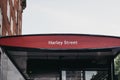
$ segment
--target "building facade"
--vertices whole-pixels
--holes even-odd
[[[26,4],[26,0],[0,0],[0,36],[5,36],[20,35],[22,32],[22,15],[24,8],[25,10]]]
[[[24,8],[25,10],[26,4],[26,0],[0,0],[0,37],[5,36],[20,35],[22,34],[22,15]],[[12,62],[8,57],[7,55],[2,54],[1,49],[0,47],[0,80],[24,80],[23,76],[21,76],[19,72],[15,66],[14,66]]]

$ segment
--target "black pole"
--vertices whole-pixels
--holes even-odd
[[[110,68],[108,70],[108,80],[114,80],[114,59],[110,61]]]
[[[58,80],[62,80],[62,70],[59,71],[60,76],[59,77],[60,79]]]
[[[83,69],[83,80],[87,80],[85,78],[85,71]]]
[[[114,66],[114,58],[111,62],[111,80],[114,80],[114,73],[115,75]]]

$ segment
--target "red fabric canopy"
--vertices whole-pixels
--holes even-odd
[[[120,47],[120,38],[115,37],[103,36],[98,36],[82,35],[30,35],[32,36],[28,35],[30,36],[22,36],[10,37],[0,38],[0,46],[7,46],[18,47],[33,48],[37,48],[58,49],[58,48],[63,49],[90,49],[109,48]]]

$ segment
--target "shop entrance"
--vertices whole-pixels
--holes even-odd
[[[88,51],[74,50],[43,50],[39,51],[39,55],[38,53],[34,53],[28,52],[27,68],[27,72],[31,78],[35,79],[36,80],[97,80],[95,79],[102,80],[112,80],[113,71],[110,69],[112,68],[111,63],[112,60],[110,59],[112,58],[111,55],[109,55],[111,52],[111,50],[107,49],[103,50],[92,50]]]
[[[115,80],[114,63],[114,59],[118,54],[120,51],[120,38],[118,37],[105,36],[85,35],[62,34],[58,34],[52,35],[54,34],[46,35],[48,34],[44,35],[35,35],[8,37],[4,37],[0,39],[0,43],[2,54],[6,54],[6,58],[1,58],[1,62],[6,62],[7,58],[11,61],[14,66],[22,77],[26,78],[21,80]],[[5,76],[4,72],[10,72],[8,71],[10,70],[6,71],[7,69],[4,70],[1,68],[3,75],[2,74],[3,78]],[[2,65],[6,66],[6,63]]]

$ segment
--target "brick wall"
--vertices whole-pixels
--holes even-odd
[[[18,35],[22,34],[22,15],[23,9],[21,5],[22,5],[22,1],[25,1],[23,0],[0,0],[0,7],[2,11],[2,36],[5,36],[10,35],[8,36],[14,35]]]

